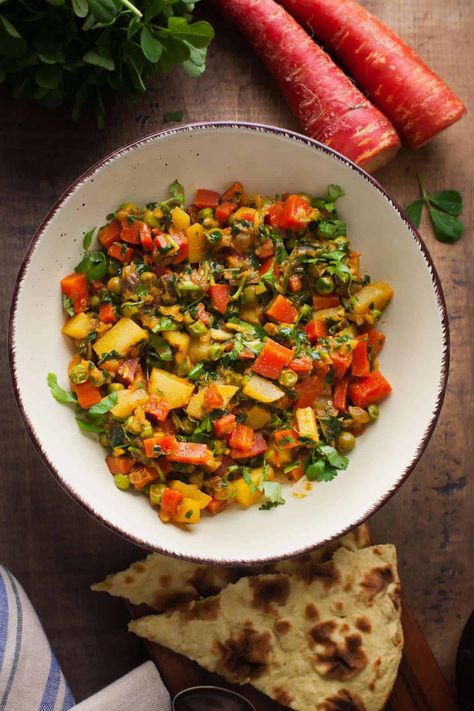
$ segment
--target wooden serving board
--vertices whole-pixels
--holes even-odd
[[[405,640],[403,656],[397,680],[387,707],[387,711],[457,711],[457,705],[449,687],[446,682],[428,644],[411,612],[406,600],[402,599],[402,623]],[[216,675],[205,671],[192,661],[157,644],[147,643],[150,654],[172,696],[182,690],[191,686],[209,684],[233,688],[251,701],[257,711],[280,711],[286,708],[273,701],[249,685],[235,687]],[[129,605],[133,617],[143,616],[143,610]]]

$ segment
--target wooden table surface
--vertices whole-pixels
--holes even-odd
[[[74,125],[66,111],[52,112],[15,102],[4,93],[0,97],[0,225],[2,246],[0,316],[4,347],[1,352],[0,395],[2,406],[0,500],[0,563],[10,567],[30,595],[77,700],[81,700],[146,659],[145,647],[126,631],[127,613],[121,602],[89,592],[88,585],[144,554],[95,522],[63,493],[40,461],[24,429],[14,401],[8,371],[6,341],[10,297],[22,257],[38,223],[62,191],[87,167],[116,147],[162,127],[164,111],[183,109],[186,121],[225,119],[257,121],[295,129],[296,125],[268,75],[240,38],[204,2],[199,13],[211,19],[218,34],[210,52],[207,73],[196,81],[176,71],[166,79],[157,80],[150,94],[131,108],[118,99],[109,106],[107,131],[97,131],[93,117]],[[451,370],[445,403],[434,435],[418,466],[404,486],[370,521],[376,539],[397,544],[401,577],[407,598],[448,679],[452,680],[456,646],[464,623],[474,604],[473,435],[474,427],[473,382],[474,265],[472,239],[474,191],[474,123],[471,115],[419,152],[402,151],[392,164],[378,173],[378,180],[403,204],[417,196],[415,173],[420,170],[431,189],[456,188],[464,192],[466,235],[454,246],[437,243],[427,225],[421,230],[439,271],[446,295],[451,326]],[[474,16],[471,0],[367,0],[367,6],[390,24],[457,90],[470,108],[474,108],[473,61]],[[423,316],[416,313],[416,287],[414,283],[414,318]]]

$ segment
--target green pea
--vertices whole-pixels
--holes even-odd
[[[293,371],[289,369],[283,369],[278,379],[280,384],[287,388],[291,388],[295,386],[298,380],[298,375]]]
[[[149,289],[158,285],[158,279],[156,275],[152,272],[146,272],[142,273],[140,277],[140,281]]]
[[[149,422],[145,422],[142,426],[141,428],[141,432],[140,433],[142,438],[148,438],[153,436],[153,429],[150,423]]]
[[[107,289],[112,293],[117,295],[121,293],[121,287],[120,278],[117,276],[113,276],[115,277],[110,278],[107,283]]]
[[[158,506],[160,505],[163,493],[166,488],[165,484],[154,484],[150,486],[149,494],[150,502],[153,506]]]
[[[382,312],[378,309],[372,309],[371,314],[374,321],[374,322],[379,320],[381,318]]]
[[[345,431],[338,436],[336,444],[338,450],[346,452],[352,450],[356,444],[356,439],[352,433]]]
[[[222,345],[214,343],[210,346],[208,355],[209,359],[209,360],[213,361],[217,360],[223,355],[224,351],[224,349]]]
[[[257,301],[257,294],[255,285],[251,285],[244,288],[242,296],[242,302],[248,304],[255,304]]]
[[[374,421],[378,419],[379,415],[379,408],[377,404],[372,404],[368,406],[367,410],[370,420]]]
[[[123,491],[127,490],[130,486],[130,480],[128,475],[122,474],[117,474],[115,475],[114,476],[114,482],[118,489],[122,490]]]
[[[153,211],[149,210],[146,210],[144,214],[144,222],[146,223],[148,227],[152,228],[156,228],[160,226],[160,219],[155,215]]]
[[[79,363],[71,369],[70,376],[71,381],[75,384],[80,384],[85,383],[88,379],[89,374],[87,368]]]
[[[312,307],[308,304],[303,304],[299,310],[299,320],[303,320],[304,321],[308,319],[312,318],[312,312],[313,314]]]
[[[218,222],[214,218],[214,212],[212,208],[204,208],[199,211],[198,216],[198,220],[206,229],[210,229],[214,227],[218,227]]]
[[[113,382],[115,383],[110,383],[107,388],[109,394],[114,392],[118,392],[125,389],[125,386],[121,383],[117,383]]]
[[[331,294],[334,290],[335,286],[333,278],[330,276],[323,276],[318,278],[315,284],[315,287],[318,294],[325,295]]]
[[[106,448],[108,448],[110,445],[109,439],[105,433],[101,433],[99,437],[99,441],[102,446]]]
[[[90,299],[90,306],[92,310],[97,310],[99,309],[101,304],[101,300],[99,296],[97,295],[92,295]]]

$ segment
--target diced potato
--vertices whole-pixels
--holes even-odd
[[[249,473],[255,487],[250,486],[242,477],[234,481],[229,483],[232,498],[243,506],[248,507],[257,501],[262,496],[262,492],[257,488],[261,482],[262,478],[263,468],[259,467]],[[268,466],[267,473],[268,480],[274,480],[274,472],[272,468]]]
[[[388,283],[381,281],[374,282],[364,287],[355,295],[356,299],[353,311],[356,316],[364,315],[371,307],[382,311],[392,299],[394,293],[392,288]]]
[[[341,330],[338,334],[339,337],[347,336],[351,339],[356,339],[358,335],[357,327],[353,324],[351,324],[346,328]]]
[[[251,324],[256,325],[261,325],[261,313],[257,307],[249,305],[242,305],[239,310],[239,318],[244,321]]]
[[[255,430],[261,429],[263,427],[267,425],[271,418],[271,413],[267,409],[262,407],[258,405],[254,405],[247,411],[246,415],[245,424]]]
[[[188,261],[191,263],[196,263],[201,261],[205,258],[207,243],[205,229],[200,223],[196,223],[186,228],[186,234],[188,241]]]
[[[276,447],[277,456],[279,461],[279,466],[285,466],[293,461],[293,456],[292,449],[288,448],[282,448]]]
[[[247,396],[260,402],[267,403],[273,402],[283,397],[284,392],[272,382],[257,375],[253,375],[243,389],[243,393]]]
[[[319,437],[314,409],[310,407],[296,409],[296,414],[297,428],[300,436],[308,438],[315,442],[319,442]]]
[[[261,223],[261,218],[260,214],[257,209],[246,207],[240,207],[233,213],[232,217],[234,222],[244,219],[247,220],[250,216],[253,220],[253,226],[258,227]]]
[[[328,321],[334,321],[336,322],[341,320],[344,318],[345,314],[344,308],[340,306],[330,308],[316,311],[313,312],[313,318],[317,321],[327,322]]]
[[[118,396],[117,403],[111,410],[112,415],[120,419],[124,419],[132,414],[137,406],[145,404],[149,398],[149,395],[145,389],[137,389],[135,390],[122,390],[117,393]]]
[[[150,394],[154,394],[162,396],[165,400],[170,408],[173,409],[185,406],[189,401],[192,395],[194,389],[194,385],[186,379],[177,376],[164,370],[157,368],[152,368],[149,383],[149,388]]]
[[[198,363],[203,361],[207,361],[209,357],[209,351],[211,343],[210,338],[210,334],[207,334],[203,337],[192,337],[189,349],[188,354],[190,358],[193,363]]]
[[[172,480],[168,485],[170,489],[180,492],[186,498],[192,499],[197,502],[198,502],[200,509],[204,509],[213,498],[203,492],[194,484],[187,484],[178,480]]]
[[[86,338],[87,335],[97,327],[98,321],[95,315],[88,313],[80,312],[68,320],[62,329],[62,333],[71,338],[79,340]]]
[[[185,231],[190,225],[191,221],[190,217],[184,210],[179,207],[174,207],[171,212],[171,216],[174,227],[179,231]]]
[[[189,334],[179,331],[166,331],[161,333],[163,337],[169,344],[169,345],[176,349],[175,358],[176,363],[178,364],[182,363],[185,359],[190,346],[191,338]]]
[[[131,348],[138,343],[147,339],[147,332],[139,326],[130,318],[122,317],[115,325],[93,344],[93,349],[99,357],[108,352],[115,351],[122,356],[126,356]]]
[[[199,523],[200,519],[200,505],[198,501],[190,498],[184,497],[179,507],[178,512],[173,519],[174,522],[179,523],[192,524]]]
[[[204,408],[205,387],[191,397],[187,409],[188,416],[194,419],[202,419],[205,413]],[[216,384],[217,390],[223,399],[223,403],[222,407],[225,408],[238,390],[238,387],[230,385]]]

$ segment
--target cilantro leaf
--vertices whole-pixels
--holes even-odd
[[[90,230],[84,235],[83,242],[83,247],[85,251],[88,251],[90,247],[95,230],[95,228],[94,228]]]
[[[51,393],[54,398],[59,402],[63,404],[77,404],[77,399],[72,393],[67,391],[60,387],[57,381],[57,377],[54,373],[50,372],[47,377],[47,382]]]
[[[281,497],[282,486],[280,482],[272,481],[261,481],[261,482],[258,488],[264,493],[264,495],[269,502],[274,505],[282,505],[287,502]]]
[[[118,399],[118,395],[117,392],[114,392],[103,398],[101,401],[89,408],[88,413],[92,416],[104,414],[111,410],[116,404]]]
[[[344,191],[339,185],[335,184],[330,184],[328,187],[327,194],[325,199],[327,202],[334,203],[341,197],[345,195]]]
[[[105,253],[99,250],[92,250],[90,251],[86,251],[80,263],[75,268],[75,272],[84,273],[89,281],[101,281],[105,276],[107,272],[107,259]]]
[[[325,445],[319,446],[319,451],[325,456],[329,463],[337,469],[343,470],[347,468],[349,460],[346,456],[342,455],[333,447]]]
[[[62,305],[67,314],[71,317],[72,317],[76,314],[75,313],[71,299],[64,294],[62,296]]]
[[[96,423],[85,420],[76,417],[76,421],[81,430],[86,432],[99,433],[103,433],[105,430],[104,424],[99,422]]]

